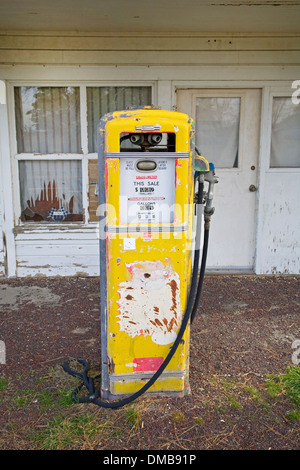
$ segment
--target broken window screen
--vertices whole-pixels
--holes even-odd
[[[70,222],[83,220],[81,161],[74,160],[70,161],[65,160],[59,161],[24,160],[19,162],[20,187],[21,207],[21,219],[24,221],[30,221],[39,222],[43,221],[52,222]]]
[[[196,100],[196,145],[201,154],[209,161],[213,161],[217,168],[233,168],[238,167],[239,134],[240,120],[240,98],[236,97],[215,97],[203,98],[198,97]]]
[[[272,120],[271,151],[270,166],[274,168],[279,167],[300,167],[300,106],[293,103],[291,98],[281,97],[273,97]]]
[[[152,91],[151,87],[145,86],[117,87],[87,87],[87,105],[88,127],[88,148],[90,153],[94,153],[97,152],[97,126],[102,116],[107,113],[115,111],[119,111],[127,109],[129,107],[151,105],[152,99],[151,97]]]
[[[24,87],[15,87],[15,109],[16,123],[17,145],[18,153],[35,153],[42,154],[65,153],[81,153],[80,118],[80,104],[79,87]]]

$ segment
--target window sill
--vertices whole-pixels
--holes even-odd
[[[43,234],[49,234],[78,233],[93,233],[96,237],[96,231],[98,227],[98,222],[92,222],[88,224],[83,223],[53,223],[53,224],[45,222],[46,223],[29,223],[31,222],[14,227],[14,236],[20,236],[23,234],[38,234],[36,235]]]

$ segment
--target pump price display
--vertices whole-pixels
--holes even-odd
[[[158,223],[172,223],[174,220],[174,214],[173,210],[175,198],[175,159],[170,157],[168,158],[149,158],[143,160],[139,157],[126,158],[120,158],[120,219],[122,224],[145,223],[149,224]]]

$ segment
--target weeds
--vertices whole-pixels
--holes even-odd
[[[287,417],[291,422],[296,421],[300,421],[300,411],[294,410],[292,410],[287,413]]]
[[[174,411],[172,414],[172,418],[175,423],[182,423],[186,421],[186,417],[184,413],[180,411]]]
[[[5,391],[8,387],[9,383],[8,382],[5,378],[0,378],[0,392],[1,392]]]
[[[300,408],[300,370],[299,366],[291,366],[287,368],[286,373],[276,376],[272,375],[266,382],[266,388],[268,393],[272,398],[276,398],[282,395],[286,395],[291,401],[295,405]]]
[[[202,426],[204,423],[205,422],[203,418],[196,416],[198,417],[194,417],[194,421],[198,426]]]
[[[46,427],[42,432],[34,434],[32,437],[41,450],[57,450],[80,449],[95,448],[95,446],[101,447],[102,441],[119,434],[120,429],[112,424],[109,420],[103,422],[98,419],[97,415],[87,412],[76,415],[68,416],[61,414],[55,417]]]
[[[141,414],[140,413],[135,407],[130,407],[132,408],[128,408],[125,413],[126,417],[126,419],[130,425],[137,426],[139,423],[141,418]]]
[[[36,401],[37,393],[35,389],[23,389],[25,390],[21,390],[19,394],[15,393],[12,398],[11,403],[12,407],[14,408],[21,409],[25,408],[31,404],[32,403]]]
[[[298,366],[290,366],[292,367],[288,367],[287,372],[282,377],[282,382],[285,388],[287,394],[293,403],[298,407],[300,407],[300,367]]]
[[[27,388],[9,393],[9,381],[0,379],[0,390],[5,410],[2,416],[8,421],[3,433],[8,441],[21,446],[24,442],[29,447],[44,450],[93,449],[109,449],[112,442],[117,447],[139,446],[146,442],[149,447],[149,437],[157,440],[159,446],[177,446],[185,449],[189,438],[193,441],[193,433],[200,435],[214,422],[222,422],[224,427],[221,434],[214,434],[205,440],[206,446],[210,447],[222,442],[234,433],[231,420],[234,415],[235,425],[246,418],[249,423],[254,422],[257,413],[264,413],[264,419],[268,423],[271,419],[275,435],[282,435],[282,431],[273,424],[282,425],[282,405],[285,410],[285,422],[295,434],[300,418],[300,367],[289,367],[284,374],[269,376],[261,385],[253,386],[247,374],[228,380],[228,376],[216,375],[209,382],[205,394],[201,394],[194,408],[185,407],[185,400],[180,401],[180,410],[177,402],[169,403],[168,409],[164,408],[165,398],[145,397],[132,406],[116,410],[104,410],[93,405],[73,404],[71,397],[74,381],[72,377],[65,378],[58,369],[54,369],[35,379],[35,383],[32,387],[32,377]],[[23,423],[23,416],[35,417]],[[171,439],[168,431],[176,433]],[[240,437],[235,433],[235,440]],[[162,444],[159,439],[164,439]],[[234,414],[230,410],[236,410]]]
[[[241,404],[233,394],[227,394],[227,399],[230,404],[231,407],[235,409],[241,409],[242,407],[242,405]]]

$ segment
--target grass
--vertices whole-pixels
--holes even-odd
[[[8,387],[9,385],[9,381],[8,383],[7,379],[3,378],[0,378],[0,392],[1,392],[5,391]]]
[[[134,406],[129,408],[125,411],[125,413],[127,422],[133,426],[137,426],[139,424],[141,417],[141,413]]]
[[[102,445],[108,441],[112,441],[116,438],[122,436],[124,429],[113,420],[105,415],[102,410],[100,414],[94,407],[91,411],[86,411],[76,414],[66,415],[66,413],[61,412],[48,423],[43,431],[32,434],[33,441],[38,445],[40,450],[58,450],[98,448],[101,449]],[[125,418],[128,423],[134,426],[138,425],[140,420],[140,413],[133,407],[125,410]]]
[[[173,414],[171,414],[173,421],[176,423],[184,423],[186,421],[186,417],[184,413],[182,411],[178,410],[177,410],[171,413]]]
[[[300,366],[291,366],[287,368],[286,373],[275,376],[275,375],[268,376],[269,378],[266,382],[266,388],[268,393],[271,397],[275,398],[281,395],[286,395],[296,406],[300,408]]]
[[[292,366],[287,369],[287,370],[286,374],[283,374],[281,378],[283,385],[285,389],[286,393],[294,404],[298,407],[300,408],[300,367],[298,366]]]
[[[26,389],[22,390],[18,393],[13,394],[11,402],[12,407],[14,408],[21,409],[25,408],[31,404],[32,403],[36,401],[37,393],[35,389],[33,388],[29,388],[31,389]]]
[[[203,418],[196,416],[198,417],[194,417],[194,421],[198,426],[202,426],[204,423],[205,422]]]
[[[4,378],[0,379],[0,399],[6,410],[2,415],[7,422],[5,436],[22,446],[24,442],[30,448],[45,450],[91,449],[111,449],[112,442],[118,448],[128,448],[137,446],[148,432],[147,426],[152,425],[163,441],[157,443],[168,448],[173,445],[184,448],[189,448],[190,432],[197,434],[206,433],[202,435],[208,447],[227,436],[225,431],[227,423],[230,428],[227,435],[230,436],[234,428],[230,425],[233,415],[236,427],[239,420],[252,422],[263,413],[264,419],[271,423],[271,427],[279,434],[283,432],[274,426],[282,422],[282,409],[284,409],[285,422],[287,426],[297,426],[300,419],[300,368],[292,365],[283,374],[268,376],[264,382],[254,386],[247,374],[228,379],[225,375],[215,375],[212,380],[207,378],[208,390],[202,394],[193,409],[184,400],[174,401],[170,399],[168,409],[164,408],[165,398],[158,399],[150,397],[139,400],[132,405],[118,410],[105,410],[90,404],[75,404],[71,398],[71,392],[78,384],[78,380],[63,374],[57,367],[42,376],[32,376],[26,383],[26,377],[22,377],[19,389],[14,386],[14,391],[10,394],[10,382]],[[219,430],[209,436],[210,424],[223,422],[222,436],[218,434]],[[3,439],[0,448],[6,445]],[[24,383],[31,384],[22,389]],[[29,421],[23,422],[23,416]]]
[[[80,413],[82,414],[67,417],[62,414],[57,416],[47,425],[45,430],[40,433],[35,434],[33,438],[40,446],[40,450],[63,450],[70,449],[84,439],[90,440],[98,433],[100,432],[100,427],[92,414],[86,413]]]
[[[300,421],[300,366],[289,366],[284,374],[276,375],[271,375],[266,381],[266,388],[268,395],[272,398],[286,397],[297,409],[289,410],[287,412],[287,419],[292,422]]]
[[[231,407],[235,409],[241,409],[242,407],[241,403],[240,402],[235,396],[236,395],[231,394],[227,394],[227,399],[230,404]]]

